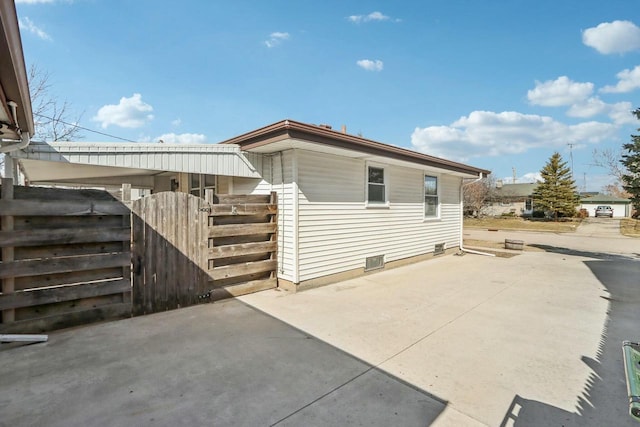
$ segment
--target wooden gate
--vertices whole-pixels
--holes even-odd
[[[249,293],[275,287],[277,283],[277,205],[275,193],[264,196],[222,196],[212,196],[212,203],[186,193],[164,192],[134,201],[132,207],[133,315],[140,315],[192,305],[201,302]]]

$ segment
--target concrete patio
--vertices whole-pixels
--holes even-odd
[[[623,339],[638,339],[640,316],[637,278],[640,274],[640,263],[636,254],[570,249],[557,241],[542,252],[525,252],[510,258],[492,258],[475,255],[447,256],[295,294],[267,291],[233,300],[53,333],[47,343],[19,347],[0,345],[0,426],[37,426],[99,425],[104,426],[245,425],[508,426],[636,426],[628,414],[620,345]]]
[[[447,402],[446,408],[430,425],[536,426],[541,425],[620,426],[636,424],[627,414],[627,400],[620,345],[623,339],[637,339],[640,316],[637,278],[640,271],[640,262],[623,256],[591,257],[548,252],[527,252],[512,258],[489,258],[471,255],[446,257],[285,297],[274,291],[246,296],[242,300],[370,364]]]

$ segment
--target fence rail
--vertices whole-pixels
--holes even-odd
[[[130,209],[107,192],[95,190],[76,190],[14,186],[11,179],[2,179],[0,197],[0,247],[2,251],[0,266],[0,278],[2,285],[0,296],[0,309],[2,313],[0,332],[36,333],[101,320],[128,317],[131,309],[130,250]],[[127,194],[127,186],[122,193]]]

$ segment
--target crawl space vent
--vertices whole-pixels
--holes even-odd
[[[373,270],[383,268],[384,266],[384,255],[380,255],[376,256],[366,257],[365,271]]]
[[[436,244],[434,250],[434,255],[439,255],[444,254],[445,250],[445,244],[443,243],[438,243],[440,244]]]

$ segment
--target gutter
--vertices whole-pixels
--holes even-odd
[[[0,149],[0,153],[7,153],[25,148],[31,143],[31,139],[27,133],[21,133],[21,140],[14,142],[9,145],[1,146]]]
[[[463,187],[466,185],[469,185],[478,182],[483,179],[483,174],[481,171],[479,177],[475,180],[466,184],[465,184],[461,178],[460,191],[460,224],[459,245],[459,249],[463,252],[469,253],[486,256],[494,257],[497,255],[493,254],[464,248],[463,243],[463,226],[464,210]]]
[[[6,153],[22,149],[29,145],[31,141],[30,137],[29,132],[23,132],[20,126],[18,119],[18,114],[17,110],[18,104],[13,101],[8,101],[7,105],[10,109],[10,114],[14,124],[9,126],[20,138],[20,140],[10,140],[10,143],[7,145],[0,145],[0,153]],[[0,137],[0,141],[2,140]]]

